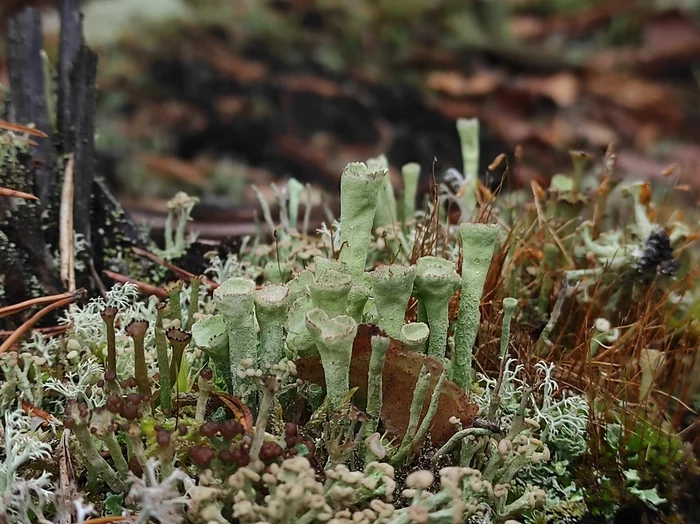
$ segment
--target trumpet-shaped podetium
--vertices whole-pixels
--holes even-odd
[[[285,321],[286,337],[286,346],[288,350],[288,358],[295,358],[312,356],[317,354],[314,342],[310,334],[306,325],[306,314],[314,308],[312,301],[308,296],[302,295],[293,302],[290,307]]]
[[[227,326],[229,347],[229,363],[233,384],[233,393],[238,395],[247,392],[247,388],[243,388],[237,375],[239,362],[250,358],[257,363],[257,339],[255,327],[254,308],[254,296],[255,284],[252,280],[241,278],[230,278],[222,283],[213,293],[219,313],[224,317]]]
[[[458,288],[461,280],[455,269],[453,262],[437,257],[427,256],[419,259],[417,266],[417,273],[414,285],[414,293],[417,297],[425,314],[430,331],[428,346],[428,354],[432,356],[444,357],[449,324],[449,301]]]
[[[229,357],[227,325],[222,315],[214,315],[208,318],[196,321],[192,327],[192,334],[195,345],[209,356],[211,365],[212,365],[217,376],[222,377],[227,385],[227,389],[231,392],[232,386],[231,368]]]
[[[430,330],[427,324],[420,322],[412,322],[414,323],[404,324],[401,329],[401,337],[400,339],[407,348],[414,351],[420,351],[423,347],[426,341],[428,341],[430,334]]]
[[[466,180],[463,195],[465,203],[465,209],[467,213],[471,213],[476,207],[476,198],[478,183],[479,153],[479,123],[478,119],[468,119],[460,118],[457,122],[457,130],[460,138],[463,161],[463,174]],[[467,219],[464,215],[462,218]]]
[[[353,285],[348,295],[347,302],[347,314],[358,322],[362,323],[364,310],[371,293],[370,287],[363,281],[359,281]]]
[[[404,190],[402,202],[403,208],[403,221],[406,223],[413,219],[415,214],[416,199],[421,169],[420,164],[416,163],[408,163],[403,166],[401,172],[404,186]]]
[[[378,197],[378,204],[374,221],[374,226],[383,226],[395,223],[397,222],[397,205],[393,186],[390,175],[388,173],[384,178],[384,182]],[[383,154],[375,158],[371,158],[367,160],[367,165],[371,168],[383,169],[388,172],[389,164],[387,157]]]
[[[273,285],[263,286],[260,290],[256,290],[254,299],[256,315],[260,329],[260,360],[262,364],[270,366],[281,361],[284,355],[284,327],[288,306],[289,291],[285,285]]]
[[[378,317],[377,324],[388,336],[397,340],[401,339],[401,331],[405,318],[407,305],[412,292],[417,270],[416,266],[406,266],[397,264],[379,266],[371,272],[372,286]]]
[[[343,398],[349,390],[349,375],[353,344],[357,331],[357,323],[351,317],[343,315],[330,319],[324,310],[316,308],[307,313],[306,318],[308,330],[316,345],[320,354],[325,376],[327,394],[330,406],[334,410],[339,408]]]
[[[462,283],[458,317],[455,332],[455,347],[452,355],[451,378],[457,385],[468,391],[471,385],[472,376],[472,350],[480,323],[480,304],[487,273],[490,266],[499,230],[497,225],[462,223],[459,228],[462,241],[463,254],[462,271]]]
[[[310,283],[308,287],[314,306],[324,310],[331,318],[345,314],[347,308],[348,296],[352,286],[352,279],[349,274],[340,272],[333,269],[327,269],[317,275],[314,282]]]
[[[386,174],[386,169],[367,165],[360,162],[347,164],[341,176],[341,248],[339,259],[347,265],[353,280],[359,279],[364,272],[374,219],[376,211],[379,192]]]

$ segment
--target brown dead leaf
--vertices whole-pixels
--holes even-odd
[[[383,397],[381,417],[385,427],[391,436],[402,438],[407,428],[412,395],[422,365],[425,365],[431,374],[431,384],[424,403],[423,417],[427,411],[433,389],[444,367],[438,359],[419,353],[404,349],[400,343],[392,340],[386,358],[383,376]],[[450,417],[455,416],[461,420],[464,427],[470,427],[478,411],[478,405],[469,402],[464,391],[448,380],[444,384],[437,411],[430,433],[434,443],[438,445],[446,442],[455,431],[455,427],[449,422]],[[362,408],[366,402],[369,359],[371,355],[371,337],[374,327],[363,323],[359,328],[353,347],[353,355],[350,374],[350,388],[359,388],[353,399]],[[298,378],[318,384],[325,385],[323,368],[319,356],[296,360]]]
[[[287,74],[278,76],[275,80],[275,83],[291,91],[302,91],[316,94],[323,97],[336,97],[342,95],[341,87],[336,83],[328,79],[306,74]]]
[[[564,107],[573,105],[577,101],[580,90],[579,82],[575,75],[569,72],[563,72],[547,77],[521,77],[516,79],[515,83],[515,87],[539,95],[548,97],[560,106]]]
[[[603,72],[591,72],[586,76],[585,87],[588,92],[600,97],[611,101],[620,106],[633,111],[646,113],[678,122],[682,116],[675,102],[673,92],[666,86],[658,83],[627,75]]]
[[[252,434],[253,430],[253,417],[250,410],[239,398],[224,392],[214,391],[212,394],[214,398],[234,415],[235,420],[240,423],[248,434]]]
[[[441,71],[430,73],[427,78],[427,83],[430,88],[436,91],[456,97],[473,96],[483,96],[491,93],[500,85],[504,78],[503,74],[499,72],[485,71],[478,72],[470,76],[465,76],[456,71]]]
[[[206,186],[210,183],[199,168],[191,163],[172,157],[165,156],[144,152],[137,157],[141,162],[154,173],[173,178],[186,183],[200,186]]]
[[[241,114],[246,105],[246,100],[242,97],[233,95],[219,97],[216,101],[216,104],[219,120],[226,119],[230,119]]]
[[[53,421],[54,417],[49,413],[27,401],[23,400],[21,404],[22,409],[28,417],[38,417],[44,420],[41,424],[42,427],[47,427],[49,423]]]

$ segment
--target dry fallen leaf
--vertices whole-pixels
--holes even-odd
[[[413,391],[422,365],[425,365],[431,374],[431,384],[424,403],[423,417],[427,411],[433,389],[443,369],[443,365],[438,359],[404,349],[400,343],[392,341],[386,357],[383,378],[383,400],[381,417],[385,427],[391,436],[402,438],[408,424],[409,414]],[[459,417],[464,427],[470,427],[478,412],[478,406],[468,401],[466,393],[448,379],[444,384],[438,408],[430,433],[433,442],[438,445],[447,441],[451,435],[455,433],[455,428],[448,420],[453,416]],[[353,355],[350,374],[350,388],[359,388],[353,399],[359,408],[366,404],[369,359],[371,355],[371,337],[374,327],[364,324],[359,326],[353,347]],[[318,384],[325,385],[325,378],[319,356],[296,360],[298,378]]]

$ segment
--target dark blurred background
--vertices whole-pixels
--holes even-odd
[[[335,191],[344,164],[386,153],[398,187],[398,167],[411,160],[422,164],[424,188],[451,167],[462,168],[455,122],[458,117],[479,117],[482,126],[481,176],[489,185],[497,186],[504,167],[490,173],[487,167],[499,153],[507,153],[510,167],[503,185],[507,188],[527,187],[533,179],[545,184],[553,174],[570,169],[569,149],[590,151],[593,171],[610,142],[618,147],[617,173],[622,177],[659,178],[671,163],[679,164],[672,179],[692,199],[700,183],[700,0],[345,0],[95,0],[84,2],[84,24],[87,42],[99,55],[98,140],[99,170],[137,220],[162,222],[167,200],[180,188],[202,198],[196,214],[206,236],[226,236],[228,224],[251,220],[255,204],[248,184],[255,183],[266,193],[270,183],[292,176],[323,190]],[[59,21],[50,1],[41,1],[47,54],[54,61],[58,50]],[[0,19],[25,1],[2,0]],[[5,61],[0,62],[0,84],[8,85]]]

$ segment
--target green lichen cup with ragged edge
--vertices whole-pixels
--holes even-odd
[[[258,360],[257,337],[255,327],[254,308],[254,300],[255,282],[251,280],[237,277],[228,279],[221,284],[213,293],[218,311],[224,318],[227,326],[229,346],[229,362],[233,384],[233,393],[239,396],[248,393],[250,388],[243,386],[237,372],[239,363],[246,359],[252,359],[256,364]]]
[[[401,336],[401,329],[405,321],[406,309],[412,292],[417,270],[416,266],[406,266],[397,264],[379,266],[370,273],[372,281],[372,288],[377,314],[377,324],[389,337],[399,340]]]
[[[332,318],[346,313],[349,293],[352,287],[352,278],[348,273],[344,273],[331,269],[327,269],[315,278],[315,280],[308,285],[309,292],[314,306],[323,310]]]
[[[455,329],[455,347],[452,355],[451,380],[466,391],[470,390],[472,378],[472,350],[477,334],[480,323],[480,304],[487,273],[491,263],[499,231],[499,226],[495,225],[472,223],[462,223],[459,228],[462,244],[462,284],[458,316]]]
[[[367,254],[370,243],[379,192],[387,172],[385,169],[358,162],[348,164],[341,175],[341,249],[338,260],[346,263],[353,280],[359,279],[364,271],[367,258]]]
[[[444,358],[449,325],[449,306],[450,300],[460,285],[461,280],[455,269],[454,263],[448,260],[431,256],[419,258],[417,265],[417,273],[414,285],[414,294],[418,298],[421,310],[425,312],[425,318],[430,329],[430,334],[428,342],[428,355]]]
[[[349,377],[352,354],[353,342],[357,333],[357,324],[354,319],[346,315],[329,318],[325,311],[315,308],[307,313],[306,322],[309,332],[319,351],[324,371],[327,395],[332,410],[340,408],[342,400],[349,390]]]
[[[213,315],[211,317],[199,320],[194,323],[192,327],[192,335],[195,346],[206,353],[209,357],[210,361],[215,373],[224,380],[228,391],[232,391],[232,380],[229,353],[228,332],[226,323],[222,315]]]
[[[255,310],[260,330],[260,363],[264,365],[269,366],[280,362],[284,355],[284,326],[288,308],[289,294],[287,286],[283,285],[269,284],[256,291],[254,295]]]

